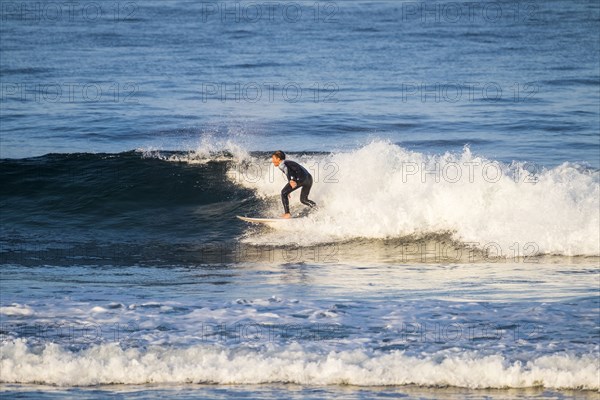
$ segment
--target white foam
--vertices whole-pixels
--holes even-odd
[[[151,147],[135,149],[136,151],[142,153],[142,157],[147,158],[155,158],[166,161],[173,162],[180,162],[190,164],[205,164],[209,162],[239,160],[243,160],[250,157],[248,151],[239,143],[235,140],[230,138],[226,139],[216,139],[213,135],[205,134],[199,142],[189,145],[185,153],[165,155],[160,151]]]
[[[574,164],[566,163],[554,168],[533,170],[530,166],[516,163],[507,165],[472,154],[467,146],[462,153],[431,155],[408,151],[397,145],[383,141],[375,141],[354,151],[324,155],[290,156],[311,170],[316,181],[310,196],[319,206],[319,210],[307,218],[283,225],[277,230],[288,230],[285,235],[271,231],[245,238],[246,242],[258,244],[295,242],[302,245],[360,238],[390,238],[450,231],[455,239],[470,243],[477,247],[487,247],[493,256],[499,250],[506,257],[541,254],[600,255],[600,198],[599,171],[587,171]],[[237,172],[231,175],[238,184],[254,189],[259,197],[273,199],[266,214],[276,215],[281,213],[279,194],[286,181],[280,172],[264,166],[265,160],[256,159],[247,174]],[[297,190],[290,202],[296,210],[300,209]]]
[[[565,354],[538,357],[527,362],[510,361],[498,355],[480,356],[475,353],[458,353],[450,351],[420,358],[408,356],[399,351],[384,353],[359,350],[320,352],[294,344],[285,346],[267,345],[258,349],[246,348],[225,348],[216,346],[198,345],[182,348],[155,346],[145,349],[135,348],[123,349],[115,344],[102,344],[74,353],[54,344],[47,344],[41,349],[31,350],[25,341],[18,339],[1,345],[0,381],[4,383],[38,383],[67,386],[82,386],[102,384],[189,383],[246,384],[275,383],[292,383],[308,385],[337,385],[342,384],[366,386],[395,385],[451,386],[473,388],[507,388],[542,387],[558,389],[599,389],[597,359],[592,355],[579,357]]]
[[[8,316],[32,316],[35,312],[28,306],[15,303],[9,306],[0,307],[0,314]]]

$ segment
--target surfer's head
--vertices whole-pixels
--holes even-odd
[[[279,150],[277,151],[275,151],[272,155],[272,161],[273,163],[276,167],[280,164],[282,160],[285,160],[285,154],[283,151]]]

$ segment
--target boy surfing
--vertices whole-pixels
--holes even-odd
[[[281,218],[291,218],[289,207],[289,199],[290,193],[299,188],[302,188],[300,198],[300,202],[312,208],[317,204],[307,198],[312,186],[313,180],[311,174],[303,167],[299,164],[293,161],[284,159],[286,158],[284,151],[277,150],[272,155],[272,163],[282,171],[286,175],[288,182],[281,192],[281,196],[284,209],[284,213]]]

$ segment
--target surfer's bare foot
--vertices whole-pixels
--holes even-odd
[[[283,214],[281,217],[281,218],[285,218],[287,219],[291,218],[291,214],[289,213],[285,213],[287,214]]]

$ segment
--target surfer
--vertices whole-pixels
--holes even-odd
[[[289,209],[289,199],[290,193],[299,188],[302,187],[300,198],[300,202],[312,208],[317,204],[310,200],[309,201],[308,196],[312,186],[313,180],[311,174],[303,167],[299,164],[293,161],[285,160],[286,157],[283,151],[278,150],[272,154],[272,163],[282,171],[286,175],[288,182],[281,192],[281,196],[285,214],[281,218],[292,218]]]

